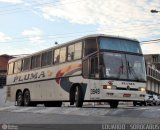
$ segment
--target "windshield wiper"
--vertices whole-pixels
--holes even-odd
[[[132,66],[130,66],[130,62],[128,60],[127,62],[127,67],[129,74],[132,74],[134,78],[138,81],[140,81],[134,70]]]
[[[121,66],[119,66],[118,74],[117,76],[119,79],[122,74],[123,76],[123,69],[124,67],[122,59],[121,60]]]

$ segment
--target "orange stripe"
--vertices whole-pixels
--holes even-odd
[[[73,64],[61,69],[61,70],[59,70],[56,75],[56,78],[59,78],[59,79],[56,79],[56,81],[59,84],[60,83],[60,78],[59,77],[62,77],[64,74],[74,70],[78,68],[81,68],[82,65],[81,64]]]

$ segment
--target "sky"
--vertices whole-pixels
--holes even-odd
[[[160,13],[151,13],[150,10],[153,9],[160,10],[160,0],[0,0],[0,54],[7,54],[11,55],[28,54],[32,53],[55,46],[55,42],[61,44],[66,42],[86,35],[95,34],[103,34],[126,37],[136,39],[140,41],[146,41],[154,39],[160,39]],[[160,41],[156,42],[151,42],[148,44],[141,44],[142,49],[144,54],[160,54]]]

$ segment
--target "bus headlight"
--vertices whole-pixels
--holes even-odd
[[[117,87],[118,86],[112,85],[103,85],[103,89],[116,89]]]
[[[111,85],[107,85],[107,89],[112,89],[112,86]]]
[[[144,87],[140,87],[139,90],[139,91],[144,92],[145,92],[145,88]]]

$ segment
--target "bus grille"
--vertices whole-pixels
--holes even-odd
[[[117,87],[117,90],[129,90],[134,91],[138,91],[138,89],[137,88],[133,88],[127,89],[128,88]]]

